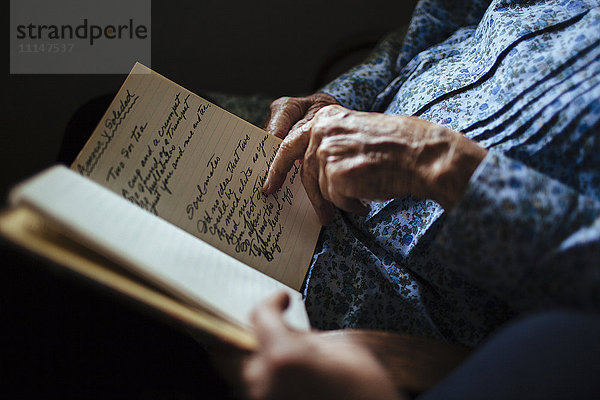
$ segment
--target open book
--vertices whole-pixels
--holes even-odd
[[[306,274],[320,229],[318,219],[300,183],[298,163],[290,172],[282,189],[274,195],[265,196],[261,189],[280,140],[181,87],[140,64],[136,64],[96,129],[70,168],[56,165],[16,187],[10,194],[11,208],[0,216],[0,233],[10,240],[84,276],[120,292],[189,326],[243,348],[252,348],[254,341],[249,322],[249,313],[257,304],[278,291],[287,291],[293,300],[285,318],[296,329],[309,329],[309,324],[299,291]]]

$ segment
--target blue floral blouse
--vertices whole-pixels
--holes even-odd
[[[415,116],[456,129],[491,150],[470,180],[467,191],[455,209],[446,214],[437,203],[408,196],[372,205],[372,212],[365,218],[338,211],[333,224],[323,229],[307,279],[305,291],[306,304],[313,326],[323,329],[346,327],[372,328],[404,332],[473,346],[512,316],[550,308],[564,307],[600,311],[600,0],[420,0],[405,37],[395,32],[385,39],[367,60],[322,89],[349,108]]]

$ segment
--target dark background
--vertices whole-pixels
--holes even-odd
[[[276,0],[254,1],[177,1],[153,0],[152,5],[152,69],[194,92],[213,90],[238,94],[260,93],[272,96],[309,94],[323,81],[322,71],[330,78],[367,54],[362,45],[374,42],[384,33],[408,23],[415,0],[390,1],[382,0],[318,0],[290,1]],[[2,140],[0,148],[0,194],[4,200],[7,191],[13,184],[53,163],[56,157],[67,122],[77,108],[95,97],[116,92],[125,79],[125,75],[9,75],[6,57],[3,90],[3,121],[0,133]],[[8,1],[4,5],[8,16]]]
[[[118,398],[129,396],[136,398],[207,398],[215,390],[223,396],[223,387],[206,361],[202,349],[189,337],[167,324],[163,324],[110,296],[70,277],[62,275],[42,261],[18,251],[2,241],[0,251],[3,274],[0,280],[2,331],[2,365],[11,370],[0,378],[3,393],[12,393],[18,398],[47,396],[51,398]],[[374,43],[385,32],[408,23],[415,1],[353,0],[259,1],[152,1],[152,69],[195,92],[212,90],[240,94],[260,93],[274,97],[307,94],[366,55],[366,45]],[[99,96],[116,92],[124,80],[125,75],[10,75],[6,57],[4,74],[0,156],[0,196],[4,200],[12,185],[54,163],[69,119],[80,106]]]

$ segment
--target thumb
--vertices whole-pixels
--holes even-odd
[[[254,325],[256,335],[261,346],[268,346],[279,337],[288,334],[290,330],[284,321],[283,314],[289,305],[290,300],[287,293],[281,292],[261,303],[253,312],[251,316],[251,320]]]

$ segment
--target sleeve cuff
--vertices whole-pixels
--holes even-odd
[[[567,186],[501,154],[490,151],[471,178],[466,192],[455,208],[447,214],[444,224],[435,240],[434,245],[445,265],[464,276],[474,284],[505,296],[510,294],[510,290],[518,290],[518,282],[523,282],[543,259],[548,257],[564,238],[579,227],[583,220],[593,221],[599,205],[594,202],[594,207],[588,207],[577,192]]]

